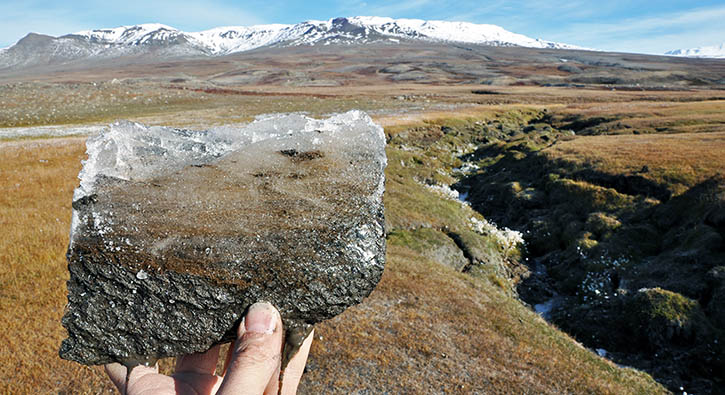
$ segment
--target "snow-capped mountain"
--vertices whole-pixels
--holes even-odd
[[[715,46],[710,46],[687,49],[680,49],[669,51],[665,53],[667,55],[689,57],[708,58],[725,58],[725,43]]]
[[[510,32],[498,26],[463,22],[431,21],[358,16],[347,18],[337,18],[326,21],[308,21],[292,25],[277,24],[250,26],[221,27],[199,32],[185,32],[163,24],[147,24],[83,31],[58,37],[53,37],[31,33],[13,46],[0,52],[0,67],[56,63],[91,57],[105,58],[152,53],[156,56],[215,56],[241,52],[263,47],[282,46],[345,44],[363,44],[373,42],[397,43],[401,40],[414,40],[434,42],[452,42],[498,46],[515,46],[558,49],[583,49],[575,46],[536,39]]]
[[[307,45],[325,42],[356,43],[382,39],[386,37],[432,41],[443,41],[519,47],[574,49],[579,47],[535,39],[507,31],[499,26],[461,22],[431,21],[360,16],[347,18],[337,18],[326,21],[308,21],[293,25],[275,24],[268,25],[224,27],[198,32],[186,33],[171,27],[159,24],[148,24],[80,32],[73,34],[95,42],[113,45],[142,45],[151,43],[177,40],[183,37],[214,55],[228,54],[276,44],[299,45]]]

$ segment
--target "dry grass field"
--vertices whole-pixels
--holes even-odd
[[[619,368],[582,347],[544,321],[486,278],[471,277],[430,260],[404,245],[390,244],[387,270],[381,285],[365,303],[318,327],[309,368],[302,389],[308,393],[331,392],[350,392],[361,389],[425,392],[432,390],[463,392],[482,390],[504,393],[514,390],[539,393],[572,392],[618,393],[663,391],[643,373]],[[0,302],[2,327],[0,393],[98,393],[113,390],[100,367],[89,368],[57,358],[57,348],[65,333],[59,322],[65,303],[66,262],[64,255],[67,244],[72,193],[84,154],[83,138],[11,141],[0,144],[0,215],[3,231],[0,252],[2,291]],[[433,211],[428,217],[441,223],[474,213],[441,216]],[[441,198],[419,185],[415,197],[436,200]],[[393,200],[404,196],[396,190],[411,185],[389,186]],[[410,201],[397,204],[414,211],[418,203]],[[448,204],[444,210],[465,210],[461,205]],[[172,362],[165,360],[162,365],[167,371]],[[403,170],[395,166],[389,171]]]
[[[590,164],[594,169],[610,174],[637,174],[658,184],[667,186],[676,195],[682,193],[691,187],[725,170],[725,132],[714,132],[703,134],[686,133],[674,134],[622,135],[612,136],[581,136],[571,140],[559,143],[544,151],[553,160],[559,159],[581,164]],[[720,112],[725,112],[725,103]],[[725,124],[719,128],[725,129]]]
[[[398,85],[394,93],[379,86],[302,88],[245,87],[242,93],[169,89],[153,85],[134,85],[133,91],[101,89],[85,82],[73,89],[54,83],[2,88],[18,97],[1,99],[18,104],[0,106],[0,126],[110,122],[121,116],[152,124],[187,126],[242,122],[264,112],[305,110],[316,115],[353,108],[369,109],[399,145],[390,146],[386,205],[390,231],[415,232],[421,225],[437,231],[457,227],[459,222],[477,214],[468,207],[441,198],[413,179],[452,183],[454,179],[437,171],[451,170],[465,146],[424,145],[411,152],[404,144],[414,144],[416,130],[446,123],[487,124],[509,113],[525,113],[529,124],[578,125],[596,135],[562,140],[544,152],[555,159],[596,165],[602,172],[633,173],[648,165],[646,176],[677,191],[725,168],[725,107],[724,91],[650,92],[521,87]],[[509,293],[501,279],[488,273],[463,274],[443,264],[398,238],[389,242],[388,261],[382,283],[364,303],[319,326],[301,391],[308,393],[371,391],[471,393],[658,393],[666,391],[643,372],[621,368],[601,358],[543,320]],[[59,323],[66,300],[66,251],[71,210],[70,205],[84,153],[83,138],[9,140],[0,142],[0,323],[0,393],[102,393],[113,389],[100,367],[91,368],[58,359],[57,350],[66,333]],[[36,113],[24,112],[31,104],[27,91],[40,101]],[[97,103],[97,109],[86,111],[82,103]],[[166,371],[173,362],[162,361]],[[43,96],[52,90],[56,97]]]
[[[58,390],[69,392],[95,392],[109,386],[102,369],[90,369],[60,360],[57,356],[57,350],[64,334],[59,324],[66,301],[65,281],[68,277],[65,258],[69,232],[72,194],[77,182],[74,175],[80,170],[80,161],[84,156],[83,139],[70,139],[61,141],[5,142],[0,148],[0,223],[2,230],[0,241],[0,318],[1,334],[0,357],[4,362],[0,365],[1,393],[54,392]]]

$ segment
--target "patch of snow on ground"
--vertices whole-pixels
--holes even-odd
[[[600,268],[598,271],[589,271],[586,275],[579,287],[577,294],[586,302],[597,299],[608,299],[620,296],[614,285],[614,278],[617,277],[617,272],[624,266],[629,265],[629,259],[625,257],[618,257],[614,258],[606,255],[602,255],[598,257],[588,257],[578,249],[581,257]],[[623,286],[620,284],[619,289]]]
[[[494,224],[484,219],[480,220],[474,217],[470,217],[469,224],[471,229],[480,234],[494,237],[504,249],[507,252],[520,245],[524,244],[522,233],[505,227],[503,228],[499,228]]]
[[[433,191],[442,196],[451,200],[459,200],[460,198],[459,192],[450,188],[449,186],[445,185],[430,185],[426,184],[425,187]]]
[[[455,172],[469,173],[480,169],[480,166],[475,163],[465,162],[467,163],[465,163],[459,167],[453,169],[454,173]]]
[[[469,192],[465,191],[467,192],[459,192],[459,195],[458,199],[463,203],[467,205],[471,205],[470,204],[467,199],[469,195]]]
[[[507,253],[520,245],[524,245],[524,241],[522,233],[505,227],[500,229],[494,224],[485,219],[480,220],[475,217],[471,217],[469,221],[469,227],[474,231],[482,235],[493,237],[504,250]],[[468,195],[467,191],[462,194],[457,191],[452,189],[447,185],[436,185],[422,184],[428,189],[447,199],[456,201],[465,206],[470,206],[470,204],[466,199]]]

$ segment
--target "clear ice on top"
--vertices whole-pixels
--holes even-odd
[[[320,131],[332,136],[341,144],[363,144],[373,152],[384,152],[385,138],[382,128],[374,123],[366,113],[356,110],[334,116],[320,120],[298,114],[275,114],[258,116],[256,120],[245,126],[222,126],[200,131],[157,126],[146,126],[137,122],[121,121],[111,124],[98,135],[87,140],[87,159],[83,163],[83,167],[79,175],[80,185],[74,192],[74,201],[93,193],[96,181],[101,175],[131,181],[140,181],[175,171],[189,165],[200,165],[219,158],[230,152],[268,140],[290,138],[296,140],[301,149],[313,149],[316,142],[315,132]],[[382,161],[384,167],[384,153]]]

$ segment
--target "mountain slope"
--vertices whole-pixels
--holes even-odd
[[[686,57],[709,58],[725,58],[725,43],[715,46],[711,46],[701,47],[686,49],[680,49],[669,51],[664,54],[669,55]]]
[[[163,24],[147,24],[83,31],[55,38],[31,33],[9,49],[0,52],[0,68],[66,62],[78,59],[93,58],[111,58],[130,55],[140,56],[152,53],[156,56],[176,57],[193,56],[217,56],[246,51],[262,47],[341,44],[364,44],[374,42],[386,42],[392,45],[402,40],[413,40],[433,42],[453,42],[499,46],[512,46],[559,49],[582,49],[571,45],[534,39],[508,31],[498,26],[462,22],[432,21],[359,16],[361,17],[337,18],[326,21],[307,21],[293,25],[273,24],[268,25],[221,27],[199,32],[188,33]]]

